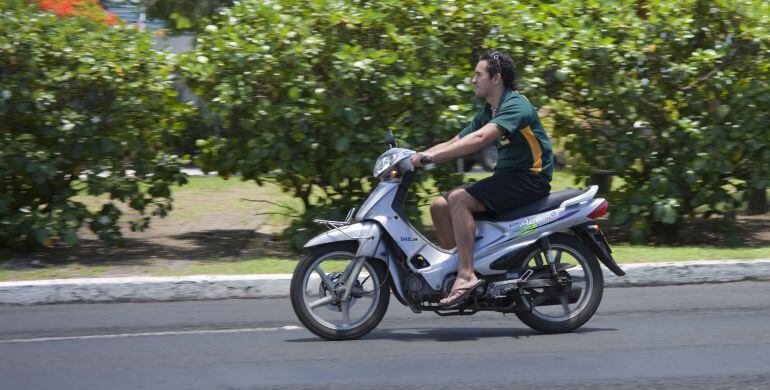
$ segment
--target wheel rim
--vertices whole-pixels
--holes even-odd
[[[379,303],[380,295],[376,290],[380,285],[380,281],[372,265],[366,262],[353,288],[357,296],[352,296],[348,302],[340,302],[339,297],[339,287],[344,281],[340,280],[342,272],[329,272],[329,266],[324,267],[324,262],[328,265],[330,261],[345,261],[350,264],[354,259],[354,253],[339,251],[325,254],[314,261],[304,274],[302,283],[303,301],[304,305],[311,317],[322,326],[335,330],[347,330],[355,328],[366,322],[374,313]],[[326,285],[331,284],[331,289]]]
[[[586,258],[578,251],[573,248],[559,244],[552,244],[550,254],[559,270],[570,266],[574,267],[559,271],[560,275],[569,278],[567,289],[571,290],[576,294],[576,289],[580,289],[580,295],[574,303],[570,303],[567,294],[557,292],[553,287],[545,288],[533,288],[521,289],[531,306],[531,313],[537,317],[548,321],[557,322],[568,320],[574,318],[585,309],[595,288],[593,281],[593,274]],[[543,266],[548,267],[542,251],[536,251],[527,261],[521,269],[522,273],[529,269],[537,269]],[[541,279],[550,279],[550,273],[546,270],[538,272],[536,278]],[[550,302],[554,304],[554,300],[558,300],[557,304],[543,305]]]

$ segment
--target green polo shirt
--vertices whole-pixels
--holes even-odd
[[[479,129],[490,122],[498,124],[502,135],[495,142],[498,152],[498,160],[494,172],[513,171],[528,171],[541,174],[551,181],[553,169],[553,156],[551,144],[535,109],[525,96],[506,88],[501,97],[497,114],[492,118],[491,106],[487,104],[476,114],[469,125],[457,135],[461,138]]]

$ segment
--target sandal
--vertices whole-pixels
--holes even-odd
[[[468,287],[459,288],[452,291],[446,296],[448,297],[454,295],[458,292],[462,292],[458,297],[448,302],[438,305],[443,309],[452,309],[458,307],[466,301],[474,290],[485,282],[483,279],[479,279],[476,283]]]

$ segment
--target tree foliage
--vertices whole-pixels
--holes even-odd
[[[191,31],[199,31],[205,26],[206,21],[210,19],[215,13],[218,8],[232,6],[233,0],[144,0],[149,18],[165,20],[169,22],[168,26],[171,30],[176,32]]]
[[[120,238],[119,220],[122,213],[116,202],[122,202],[143,215],[132,223],[132,229],[143,229],[149,224],[150,215],[163,216],[171,209],[170,185],[184,183],[186,179],[179,171],[179,158],[164,152],[166,142],[179,130],[176,119],[186,111],[176,103],[168,57],[152,49],[152,35],[124,25],[109,26],[97,19],[78,17],[59,17],[22,1],[6,1],[0,4],[0,161],[0,247],[47,246],[58,238],[74,244],[77,230],[84,222],[103,239],[115,242]],[[72,198],[79,193],[108,196],[109,200],[95,211]]]
[[[201,141],[203,166],[224,175],[240,172],[244,179],[272,179],[304,202],[303,215],[291,231],[297,245],[307,236],[296,233],[296,229],[309,227],[306,221],[317,215],[340,216],[350,207],[357,206],[372,184],[370,174],[373,161],[384,150],[383,135],[389,128],[408,146],[427,145],[448,139],[464,124],[472,107],[467,97],[470,87],[468,80],[476,53],[471,46],[455,45],[459,41],[483,41],[482,19],[461,16],[458,7],[437,2],[389,1],[365,3],[334,1],[244,1],[220,13],[218,23],[207,27],[183,68],[188,82],[199,95],[210,101],[222,124],[222,137]],[[441,188],[448,189],[452,181],[441,180]],[[434,172],[446,176],[450,166]]]
[[[522,91],[538,106],[550,106],[552,133],[567,140],[578,175],[585,177],[597,169],[611,169],[627,183],[613,194],[613,218],[634,228],[639,239],[661,226],[673,226],[697,212],[720,213],[729,218],[737,204],[733,192],[768,186],[768,57],[767,4],[756,0],[724,1],[687,0],[667,1],[549,1],[520,3],[505,1],[267,1],[242,1],[219,13],[215,23],[205,28],[183,66],[184,75],[197,93],[211,103],[222,128],[222,136],[200,141],[202,166],[225,175],[240,171],[245,179],[274,180],[304,202],[303,218],[295,227],[304,226],[311,217],[334,210],[339,214],[358,203],[372,183],[367,174],[380,150],[383,131],[390,129],[409,147],[421,148],[453,137],[482,103],[472,99],[471,75],[477,55],[486,48],[511,51],[520,72]],[[448,166],[430,173],[445,191],[454,185]]]
[[[637,2],[642,9],[605,3],[585,3],[570,8],[576,14],[583,15],[580,28],[573,28],[574,34],[561,50],[559,93],[552,96],[552,104],[558,107],[559,134],[570,136],[569,150],[578,154],[577,170],[585,177],[598,168],[614,171],[626,183],[612,194],[614,207],[610,213],[616,222],[632,226],[637,241],[653,233],[673,239],[682,221],[699,213],[723,215],[729,223],[742,202],[734,193],[770,186],[770,132],[767,127],[770,116],[770,46],[766,2],[685,0]],[[576,23],[572,17],[556,23],[568,29]]]

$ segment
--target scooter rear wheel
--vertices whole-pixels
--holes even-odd
[[[345,270],[350,269],[355,259],[357,244],[343,242],[318,246],[310,249],[309,253],[298,263],[291,280],[290,294],[293,310],[302,324],[315,335],[330,340],[346,340],[359,338],[374,329],[382,319],[388,307],[390,295],[389,285],[386,280],[387,268],[381,260],[367,259],[351,291],[350,301],[344,302],[340,299],[342,288],[346,281]]]
[[[533,329],[543,333],[561,333],[573,331],[587,322],[597,310],[602,298],[603,290],[603,277],[601,268],[596,257],[583,242],[573,236],[558,233],[549,237],[551,248],[550,254],[555,261],[560,277],[567,281],[567,286],[561,289],[552,287],[544,288],[521,288],[516,296],[517,306],[527,309],[516,313],[519,319]],[[551,279],[543,251],[537,248],[515,263],[513,269],[522,275],[529,270],[534,270],[531,279]]]

